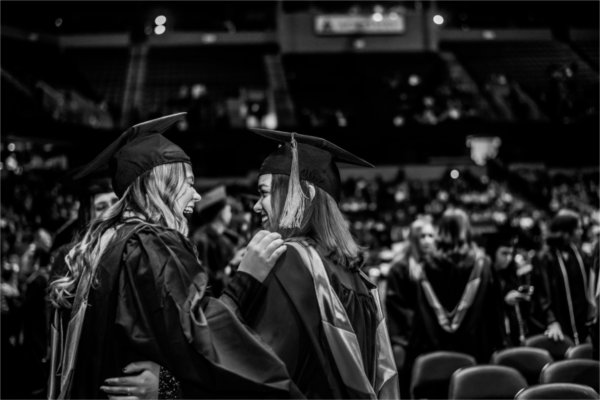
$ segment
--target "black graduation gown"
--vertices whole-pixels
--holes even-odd
[[[209,275],[209,285],[214,296],[219,296],[223,290],[224,282],[224,269],[234,256],[236,246],[226,233],[219,234],[211,225],[205,225],[198,230],[194,237],[196,244],[199,258]]]
[[[364,398],[364,394],[354,393],[344,385],[329,349],[323,330],[312,277],[297,251],[289,245],[287,250],[278,261],[270,274],[264,282],[264,294],[259,298],[250,299],[239,296],[239,285],[233,281],[224,292],[239,304],[243,318],[275,352],[284,362],[293,380],[304,395],[308,398]],[[377,327],[377,307],[368,291],[376,286],[361,277],[358,268],[350,268],[336,264],[319,251],[332,287],[341,301],[357,336],[367,377],[373,376],[375,361],[375,345],[374,340]]]
[[[467,312],[459,328],[453,333],[446,332],[440,325],[433,309],[429,304],[422,286],[418,283],[410,279],[407,268],[403,263],[392,269],[387,291],[386,306],[392,343],[406,346],[406,359],[405,369],[409,371],[414,360],[418,355],[434,351],[442,350],[462,352],[474,356],[478,362],[487,363],[492,353],[503,345],[501,305],[499,303],[498,294],[494,284],[489,259],[486,259],[481,275],[481,282],[473,303]],[[447,264],[448,260],[434,259],[424,262],[423,267],[429,281],[442,306],[447,310],[454,309],[461,297],[471,274],[474,263],[472,253],[464,262],[460,269]]]
[[[556,321],[560,323],[563,333],[573,338],[573,331],[569,309],[569,302],[567,298],[567,288],[554,247],[546,247],[534,260],[534,266],[532,279],[535,286],[534,298],[536,302],[536,310],[538,310],[538,317],[544,328],[551,323]],[[590,305],[586,296],[587,288],[586,284],[590,271],[590,261],[580,252],[583,261],[584,275],[582,275],[581,269],[574,253],[570,246],[560,249],[570,254],[564,261],[570,288],[572,306],[574,311],[575,326],[581,342],[585,340],[588,334],[586,323],[589,316],[589,309]]]
[[[97,283],[91,288],[76,361],[71,398],[105,398],[106,394],[99,390],[105,378],[122,375],[122,367],[133,361],[150,360],[164,366],[180,381],[183,398],[256,397],[270,397],[285,398],[297,392],[281,361],[245,327],[221,301],[203,295],[206,284],[206,278],[188,240],[176,231],[147,225],[136,231],[132,224],[127,224],[119,230],[102,255],[97,268]]]

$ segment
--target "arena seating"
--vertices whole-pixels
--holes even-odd
[[[521,390],[515,397],[515,400],[534,400],[585,399],[598,399],[598,393],[586,385],[582,385],[569,383],[551,383],[532,386]]]
[[[453,373],[460,368],[473,366],[477,363],[472,356],[462,353],[446,351],[439,351],[421,355],[417,358],[413,366],[410,392],[413,399],[442,399],[447,398],[450,379]]]
[[[525,344],[527,346],[540,348],[548,350],[554,360],[561,360],[565,358],[565,353],[569,347],[575,346],[573,342],[569,337],[565,336],[564,340],[560,341],[555,341],[542,334],[538,334],[530,337],[526,339]]]
[[[583,384],[591,387],[598,392],[599,388],[600,363],[594,360],[578,359],[569,359],[555,362],[547,365],[540,373],[540,383],[572,383]]]
[[[566,351],[565,355],[565,359],[593,359],[592,352],[593,354],[593,347],[591,343],[584,343],[579,345],[571,347]]]
[[[553,361],[552,357],[548,351],[544,349],[529,347],[516,347],[502,350],[495,352],[491,358],[491,364],[508,366],[514,368],[520,372],[530,385],[538,383],[540,373],[545,365]]]
[[[210,95],[216,97],[238,96],[240,87],[260,87],[265,88],[267,84],[266,72],[263,58],[268,49],[262,46],[247,46],[232,48],[214,49],[198,46],[188,47],[152,47],[148,54],[146,82],[144,100],[144,109],[150,111],[159,108],[168,102],[177,98],[180,87],[201,84],[205,85]]]
[[[70,48],[66,50],[66,54],[78,68],[87,80],[94,91],[110,104],[113,108],[120,109],[122,103],[129,59],[129,49],[125,48],[107,48]]]
[[[533,93],[544,91],[548,83],[548,67],[576,63],[578,67],[579,83],[583,85],[598,85],[598,75],[587,65],[565,44],[549,40],[547,41],[531,41],[511,42],[497,41],[475,42],[448,42],[442,43],[442,49],[448,50],[454,53],[476,80],[482,83],[492,74],[501,73],[518,82]]]
[[[449,399],[513,399],[516,394],[523,388],[527,386],[525,378],[514,368],[498,365],[478,365],[458,370],[452,376],[448,396]]]

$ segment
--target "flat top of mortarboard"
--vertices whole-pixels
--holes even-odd
[[[165,132],[176,123],[185,118],[186,112],[182,112],[143,122],[135,125],[128,129],[106,148],[93,160],[78,171],[72,178],[76,180],[83,178],[97,171],[107,169],[110,161],[117,152],[126,145],[137,139],[157,134],[161,134]]]
[[[201,200],[197,203],[196,208],[198,212],[203,210],[216,204],[221,202],[225,202],[227,199],[227,194],[225,186],[220,185],[206,193],[201,196]]]
[[[342,148],[324,139],[319,137],[295,133],[264,129],[254,128],[250,128],[251,131],[259,135],[279,142],[291,143],[292,134],[297,142],[315,147],[330,153],[335,161],[361,166],[373,168],[374,165]]]

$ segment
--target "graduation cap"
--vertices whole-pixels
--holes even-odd
[[[341,193],[341,183],[340,174],[336,162],[340,162],[372,168],[373,165],[332,143],[319,137],[279,131],[262,129],[250,129],[255,133],[262,136],[283,143],[264,160],[260,169],[260,174],[282,174],[290,177],[287,196],[280,224],[284,228],[295,227],[299,226],[304,210],[304,201],[306,197],[302,191],[299,180],[305,180],[319,187],[339,202]]]
[[[137,124],[130,128],[122,134],[93,160],[75,174],[74,179],[82,179],[109,167],[113,189],[118,197],[122,197],[127,188],[134,182],[137,177],[159,165],[180,162],[191,163],[188,155],[179,147],[162,135],[168,129],[179,121],[185,118],[186,112],[166,116]]]
[[[196,211],[201,212],[214,206],[226,203],[227,199],[227,194],[225,186],[220,185],[206,193],[201,196],[201,200],[196,204]]]

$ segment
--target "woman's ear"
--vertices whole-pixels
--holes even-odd
[[[309,192],[309,196],[311,201],[314,199],[316,192],[315,186],[311,183],[307,183],[308,190]]]

